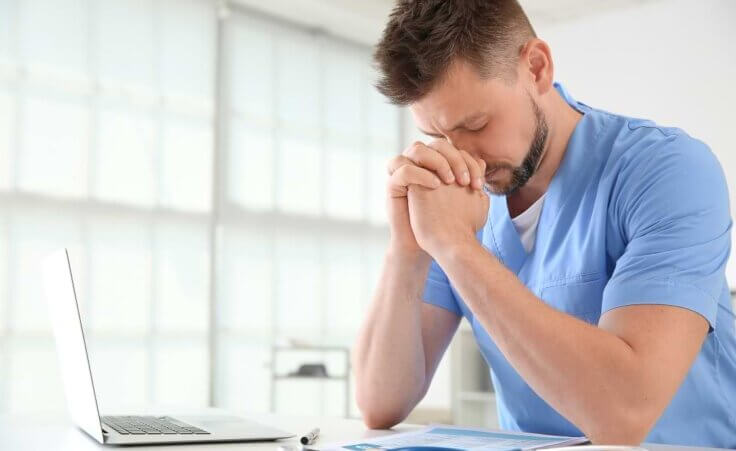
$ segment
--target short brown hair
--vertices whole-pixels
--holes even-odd
[[[373,56],[382,75],[375,87],[395,104],[404,105],[418,101],[440,80],[455,59],[463,59],[473,65],[483,77],[510,75],[518,56],[521,46],[536,35],[525,13],[516,0],[399,0],[389,17],[389,21]]]

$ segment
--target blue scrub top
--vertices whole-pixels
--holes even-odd
[[[638,304],[664,304],[690,309],[707,319],[711,329],[700,352],[681,387],[646,439],[650,442],[736,448],[736,350],[735,319],[724,271],[730,251],[731,222],[727,186],[720,164],[706,145],[678,129],[659,126],[652,122],[608,113],[575,101],[560,84],[554,86],[571,106],[583,114],[570,139],[562,161],[548,188],[532,252],[527,253],[510,218],[505,196],[492,196],[488,220],[477,238],[541,300],[561,311],[595,325],[603,313],[615,308]],[[583,433],[540,398],[509,364],[483,326],[478,322],[436,262],[432,263],[425,287],[424,300],[468,319],[491,374],[497,397],[500,426],[505,429],[572,436]]]

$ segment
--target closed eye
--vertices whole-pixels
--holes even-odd
[[[442,135],[433,133],[425,132],[421,132],[424,134],[430,137],[437,139],[442,139],[446,138]]]
[[[473,132],[479,132],[483,130],[487,125],[487,122],[482,125],[483,126],[472,128],[468,128],[468,131]]]

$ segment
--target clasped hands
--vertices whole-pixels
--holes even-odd
[[[485,224],[489,206],[489,197],[482,191],[486,166],[485,160],[475,158],[465,151],[457,149],[446,140],[438,139],[426,144],[416,142],[405,150],[402,154],[390,160],[387,167],[389,174],[387,207],[391,232],[391,245],[394,250],[415,255],[425,252],[437,259],[442,253],[451,252],[458,246],[476,242],[475,235]]]

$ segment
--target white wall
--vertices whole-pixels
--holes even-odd
[[[708,144],[720,160],[730,184],[732,216],[736,209],[736,155],[733,138],[736,100],[736,51],[733,47],[736,41],[736,0],[708,0],[702,1],[670,0],[650,3],[567,22],[534,25],[538,35],[550,44],[556,68],[556,79],[564,84],[576,99],[592,106],[621,114],[652,119],[661,124],[679,127]],[[733,251],[727,273],[732,287],[736,286],[736,253]]]
[[[230,0],[233,7],[243,6],[248,9],[262,12],[270,16],[315,29],[319,29],[355,42],[372,46],[379,38],[385,24],[386,18],[394,4],[394,0],[349,1],[341,0]]]

